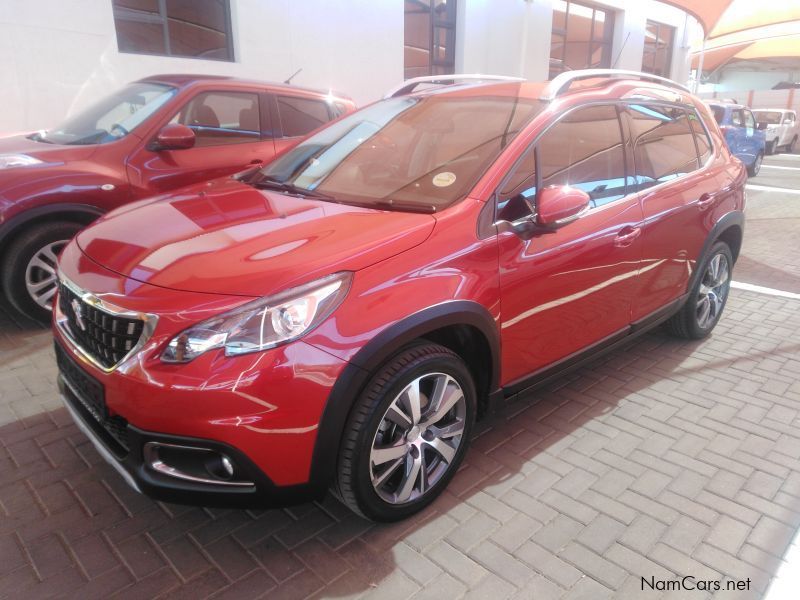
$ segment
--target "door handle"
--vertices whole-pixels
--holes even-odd
[[[263,164],[263,161],[259,159],[252,159],[249,164],[252,165],[259,165]]]
[[[702,210],[706,209],[713,203],[715,199],[715,194],[703,193],[697,201],[697,206]]]
[[[615,247],[628,247],[640,236],[642,231],[640,227],[625,226],[615,238],[614,243]]]

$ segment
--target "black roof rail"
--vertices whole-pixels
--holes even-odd
[[[454,85],[463,82],[479,83],[500,82],[510,82],[514,81],[519,82],[526,81],[522,78],[498,75],[466,74],[453,74],[451,75],[441,75],[423,76],[409,79],[391,89],[384,95],[384,99],[405,95],[412,93],[416,87],[422,84],[439,85]]]

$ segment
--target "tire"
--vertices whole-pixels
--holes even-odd
[[[787,151],[790,153],[795,153],[797,149],[797,145],[798,137],[794,136],[792,140],[788,146],[787,147]]]
[[[773,140],[766,145],[765,154],[768,155],[773,155],[776,153],[777,145],[777,140]]]
[[[763,161],[763,154],[759,154],[754,161],[753,164],[747,167],[748,176],[753,177],[757,176],[760,171],[761,166]]]
[[[44,322],[49,321],[51,313],[51,303],[55,293],[56,283],[56,262],[57,256],[69,240],[81,229],[82,225],[72,222],[62,221],[42,223],[31,227],[21,233],[13,240],[2,258],[2,290],[12,306],[21,313],[36,320]],[[37,293],[38,299],[32,294]]]
[[[356,402],[346,425],[340,450],[334,493],[353,511],[371,520],[389,522],[404,519],[425,508],[443,491],[457,470],[467,449],[476,413],[477,399],[474,380],[463,360],[450,350],[437,344],[421,342],[405,348],[378,369]],[[418,390],[417,417],[410,408],[414,389]]]
[[[718,242],[713,245],[709,254],[702,263],[696,280],[683,307],[665,323],[666,329],[674,336],[686,339],[701,339],[709,335],[718,322],[724,309],[729,293],[733,264],[732,253],[725,242]]]

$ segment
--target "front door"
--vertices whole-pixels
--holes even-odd
[[[132,155],[128,163],[128,171],[133,186],[141,190],[141,195],[161,193],[187,185],[232,174],[252,166],[268,162],[275,154],[274,142],[271,136],[270,115],[264,99],[265,95],[249,91],[210,91],[197,94],[178,111],[170,122],[188,125],[195,133],[196,145],[191,149],[154,151],[145,146]]]
[[[568,113],[544,133],[518,164],[500,193],[498,202],[501,303],[502,368],[504,385],[520,381],[527,376],[580,350],[626,330],[630,323],[632,302],[641,256],[641,211],[636,195],[627,190],[626,169],[627,158],[617,108],[611,104],[580,108]],[[556,230],[527,238],[501,225],[503,221],[518,221],[529,216],[527,199],[535,205],[537,188],[570,185],[586,191],[591,199],[590,209],[578,219]]]

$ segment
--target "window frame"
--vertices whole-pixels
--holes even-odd
[[[429,15],[428,48],[428,63],[425,75],[449,75],[455,73],[455,60],[457,41],[458,4],[453,0],[449,0],[455,7],[452,21],[438,18],[435,11],[435,0],[431,0],[428,8],[421,4],[418,13],[423,14],[426,7]],[[443,29],[451,32],[453,37],[452,60],[444,60],[435,58],[436,38],[435,34],[437,29]],[[444,69],[444,73],[434,73],[434,67],[440,67]],[[404,58],[404,81],[413,78],[406,76],[406,67]],[[406,48],[405,28],[404,26],[404,53]],[[404,7],[404,18],[407,13]]]
[[[117,51],[126,54],[154,56],[162,56],[200,60],[207,60],[219,62],[236,62],[236,57],[234,53],[233,35],[230,0],[224,0],[223,10],[226,44],[228,58],[219,58],[176,54],[172,54],[169,31],[169,21],[166,6],[166,0],[157,0],[159,10],[158,15],[115,5],[112,0],[112,8],[115,36],[117,40]],[[125,50],[120,49],[117,25],[118,18],[120,20],[161,26],[164,43],[164,53],[158,52],[144,52]]]
[[[649,45],[645,33],[642,62],[642,71],[651,74],[669,78],[671,73],[675,43],[675,35],[678,29],[674,26],[670,25],[653,20],[647,18],[645,32],[648,25],[655,25],[656,29],[656,40],[660,39],[660,32],[662,27],[672,31],[670,42],[666,47],[666,59],[664,72],[656,72],[655,67],[655,58],[658,52],[658,41],[653,45]],[[653,68],[649,71],[645,71],[645,58],[652,57]]]
[[[588,42],[587,61],[581,68],[586,69],[593,68],[611,68],[611,64],[613,48],[613,40],[617,17],[616,11],[610,7],[587,2],[571,0],[563,0],[567,5],[567,11],[565,15],[565,23],[563,28],[555,28],[555,20],[551,18],[551,48],[548,56],[550,61],[554,60],[561,60],[560,72],[554,74],[551,66],[548,75],[549,80],[560,73],[567,72],[565,58],[567,49],[569,25],[570,5],[574,4],[593,11],[590,32],[590,38]],[[598,10],[603,12],[610,21],[610,27],[606,26],[601,42],[596,42],[594,38],[595,24],[595,14]],[[596,43],[602,43],[604,48],[599,67],[593,67],[591,63],[592,47]],[[555,58],[552,54],[552,40],[554,34],[563,37],[563,48],[560,59]],[[608,61],[607,65],[602,64]],[[605,25],[609,25],[608,20]],[[570,66],[569,70],[574,70]]]
[[[510,197],[503,194],[502,190],[529,152],[533,151],[536,168],[535,179],[537,191],[541,189],[541,172],[538,166],[538,145],[541,138],[554,126],[573,111],[586,107],[601,105],[612,105],[616,107],[622,133],[625,167],[626,194],[616,200],[594,207],[589,207],[585,214],[593,214],[644,193],[649,193],[693,175],[707,168],[713,162],[717,149],[706,124],[696,107],[691,105],[654,99],[629,99],[625,100],[599,100],[578,105],[569,108],[547,124],[528,144],[496,185],[488,201],[492,204],[492,224],[494,228],[501,222],[515,224],[536,214],[532,214],[513,222],[497,219],[497,203]],[[710,151],[709,156],[705,163],[700,164],[700,155],[696,140],[693,136],[698,168],[674,179],[660,183],[641,191],[636,188],[635,179],[631,179],[637,172],[634,143],[630,131],[627,112],[629,105],[642,103],[680,109],[686,112],[687,118],[691,112],[695,113],[709,143]]]

